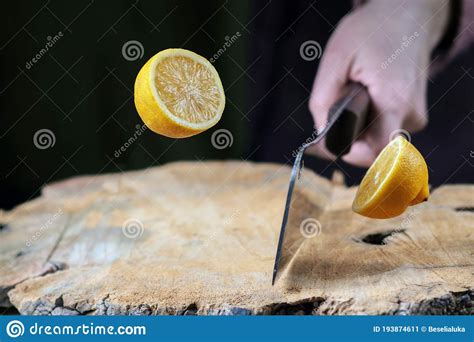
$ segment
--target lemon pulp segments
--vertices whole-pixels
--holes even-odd
[[[181,119],[194,123],[206,122],[214,118],[218,111],[221,99],[220,91],[210,70],[200,63],[195,61],[188,57],[184,56],[167,57],[157,63],[154,81],[158,95],[170,112]]]
[[[134,100],[136,108],[141,118],[150,130],[165,136],[173,138],[183,138],[192,136],[204,131],[215,125],[221,118],[225,105],[225,94],[218,73],[212,64],[203,57],[184,49],[168,49],[158,53],[148,60],[137,75],[134,90]]]

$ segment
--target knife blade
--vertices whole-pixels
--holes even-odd
[[[367,115],[370,104],[370,98],[367,89],[361,83],[351,82],[346,85],[343,91],[343,95],[331,106],[328,116],[328,121],[323,130],[316,135],[315,139],[302,145],[299,149],[292,167],[289,184],[275,259],[272,278],[272,285],[276,284],[275,283],[286,268],[301,246],[306,238],[301,229],[303,221],[291,210],[293,206],[297,206],[299,201],[303,195],[304,186],[302,178],[303,172],[303,158],[305,151],[308,147],[317,144],[326,136],[326,148],[338,158],[343,155],[349,152],[353,141],[358,137],[367,125]]]

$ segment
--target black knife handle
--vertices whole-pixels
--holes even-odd
[[[370,97],[365,86],[357,82],[350,82],[345,86],[342,97],[336,101],[329,111],[328,123],[335,114],[338,118],[326,134],[326,148],[337,157],[347,154],[350,150],[352,144],[357,138],[367,125],[367,119],[370,103]]]

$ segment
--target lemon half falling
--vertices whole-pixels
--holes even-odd
[[[160,52],[147,61],[138,74],[135,82],[134,97],[135,105],[140,116],[149,129],[157,133],[172,138],[181,138],[193,136],[208,129],[216,124],[220,119],[225,106],[225,96],[221,81],[216,70],[209,61],[195,53],[184,49],[168,49]]]
[[[388,144],[380,153],[365,175],[360,185],[352,206],[354,212],[372,218],[389,218],[397,216],[403,213],[408,206],[414,205],[427,200],[429,195],[428,176],[428,169],[425,160],[418,150],[409,142],[401,136],[399,136]]]

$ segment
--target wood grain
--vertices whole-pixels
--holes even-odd
[[[356,189],[343,187],[340,181],[332,183],[308,171],[304,203],[298,206],[298,217],[317,219],[321,225],[321,234],[306,239],[280,281],[272,288],[271,275],[290,169],[282,165],[239,162],[172,163],[136,172],[75,178],[47,186],[40,197],[8,212],[0,212],[0,300],[3,307],[14,306],[23,314],[282,314],[474,314],[474,185],[444,186],[434,191],[428,202],[411,208],[402,216],[387,220],[374,220],[359,216],[349,209]]]

